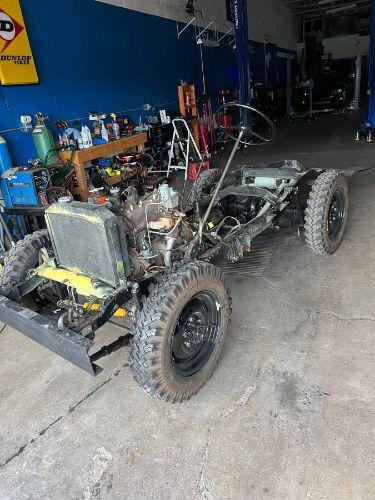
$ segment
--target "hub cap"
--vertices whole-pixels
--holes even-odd
[[[339,189],[335,191],[335,192],[331,200],[330,206],[328,214],[327,225],[327,230],[329,238],[332,240],[336,238],[340,232],[344,221],[345,215],[345,197],[343,191]]]
[[[183,309],[176,324],[172,337],[171,344],[171,349],[172,365],[178,375],[185,377],[189,377],[200,371],[204,366],[210,357],[214,349],[216,343],[219,337],[221,315],[220,306],[215,295],[210,292],[199,292],[190,299]]]

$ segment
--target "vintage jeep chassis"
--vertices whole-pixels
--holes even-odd
[[[40,265],[30,273],[29,280],[19,286],[23,293],[28,293],[47,279],[71,288],[81,295],[86,297],[90,307],[93,303],[93,298],[103,301],[104,306],[92,314],[79,331],[68,328],[62,323],[58,324],[50,317],[23,306],[4,296],[0,296],[0,320],[91,374],[96,375],[101,369],[94,363],[100,358],[118,348],[118,341],[94,354],[89,353],[94,344],[94,332],[106,323],[119,308],[131,301],[136,308],[141,308],[141,298],[140,281],[129,277],[129,260],[125,240],[121,231],[112,227],[118,237],[111,240],[112,255],[115,272],[113,281],[100,279],[92,273],[84,273],[79,264],[72,270],[60,265],[45,254]],[[201,240],[208,236],[217,243],[208,249],[203,247],[196,234],[183,258],[187,260],[196,259],[215,262],[221,258],[233,260],[241,258],[244,250],[249,251],[252,240],[272,225],[276,217],[280,215],[292,200],[297,201],[297,209],[302,213],[300,190],[306,189],[322,171],[318,169],[307,169],[293,159],[253,167],[245,166],[240,169],[239,181],[220,190],[217,194],[215,204],[231,195],[241,198],[252,197],[263,201],[258,213],[250,220],[235,227],[223,238],[206,228],[202,228],[200,236]],[[352,175],[350,171],[342,171],[343,175]],[[49,227],[53,243],[54,241],[53,230]],[[59,249],[55,247],[55,253],[59,256]],[[86,208],[82,205],[83,214]]]

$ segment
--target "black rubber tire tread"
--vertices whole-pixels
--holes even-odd
[[[25,280],[27,276],[27,272],[37,266],[39,262],[39,250],[44,247],[51,247],[49,235],[47,230],[40,230],[28,235],[16,243],[16,246],[12,247],[5,258],[3,272],[0,279],[0,294],[12,300],[17,301],[21,299],[17,286]]]
[[[345,232],[348,219],[349,205],[349,196],[348,185],[345,177],[334,171],[326,171],[319,175],[313,184],[309,196],[305,213],[305,242],[312,252],[321,255],[332,255],[340,245]],[[343,189],[345,197],[345,209],[344,220],[340,231],[338,235],[334,240],[330,240],[327,231],[327,221],[331,200],[335,192],[339,188]]]
[[[224,275],[219,268],[209,263],[198,261],[176,263],[162,275],[158,275],[158,279],[150,288],[150,293],[143,301],[143,309],[137,316],[133,330],[134,337],[131,342],[130,366],[135,380],[150,394],[156,397],[173,403],[182,402],[189,399],[201,389],[212,375],[216,367],[228,328],[229,319],[231,311],[230,304],[230,293]],[[189,298],[201,290],[207,290],[211,287],[220,295],[221,315],[221,333],[213,352],[202,370],[191,377],[180,377],[173,369],[171,364],[170,341],[178,316]]]
[[[194,206],[195,202],[201,203],[203,198],[205,194],[205,190],[209,190],[214,187],[219,180],[223,172],[219,169],[209,169],[202,172],[194,182],[188,198],[187,202],[189,206]]]

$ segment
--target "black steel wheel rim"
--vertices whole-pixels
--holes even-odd
[[[186,303],[179,316],[171,340],[171,353],[172,365],[176,373],[183,377],[190,377],[199,372],[205,366],[212,354],[220,334],[221,313],[220,304],[217,298],[212,292],[203,291],[196,294]]]
[[[344,222],[345,216],[345,195],[343,189],[337,189],[331,198],[330,205],[328,213],[327,226],[328,237],[332,240],[336,239],[340,232],[342,228]]]

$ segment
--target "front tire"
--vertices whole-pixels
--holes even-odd
[[[319,175],[315,181],[310,192],[305,215],[305,237],[307,246],[316,254],[325,255],[331,255],[337,250],[341,243],[344,235],[347,224],[349,211],[349,193],[346,178],[334,171],[328,171]]]
[[[222,349],[228,328],[230,312],[230,303],[229,292],[221,270],[209,263],[195,261],[176,264],[150,288],[150,295],[144,299],[143,310],[139,313],[134,327],[131,354],[131,368],[136,381],[150,394],[174,403],[189,399],[200,390],[214,372]]]
[[[0,281],[0,294],[12,300],[19,302],[21,299],[21,295],[17,286],[27,279],[28,271],[35,268],[39,265],[39,251],[43,248],[50,248],[51,244],[48,232],[47,230],[39,230],[25,237],[17,242],[16,246],[12,247],[5,258],[3,272]]]

